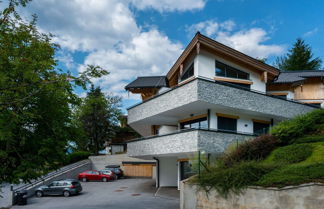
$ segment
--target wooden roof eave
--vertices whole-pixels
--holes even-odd
[[[180,65],[184,62],[187,57],[192,51],[196,47],[197,43],[199,43],[203,46],[210,48],[219,53],[237,60],[248,65],[257,70],[261,71],[265,71],[275,76],[279,75],[280,71],[277,69],[260,61],[255,59],[236,50],[224,45],[198,33],[197,33],[191,41],[187,47],[180,56],[167,74],[167,78],[169,79],[174,76],[175,72],[179,69]]]

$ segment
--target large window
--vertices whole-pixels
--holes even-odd
[[[229,77],[231,78],[242,79],[248,80],[249,78],[249,74],[227,65],[221,62],[217,61],[216,62],[216,66],[215,70],[216,76]]]
[[[205,117],[197,119],[184,122],[180,123],[181,130],[182,129],[188,129],[192,128],[195,129],[199,129],[204,128],[202,129],[207,129],[208,127],[207,117]]]
[[[183,81],[193,76],[194,74],[194,63],[192,63],[189,67],[181,76],[180,81]]]
[[[231,131],[236,132],[237,130],[237,119],[224,117],[218,116],[217,119],[218,129],[221,130]]]
[[[253,122],[253,132],[256,134],[263,134],[268,133],[270,125],[271,124],[257,122]]]

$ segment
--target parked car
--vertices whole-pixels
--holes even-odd
[[[124,175],[123,171],[120,167],[119,165],[108,165],[107,167],[106,165],[104,170],[110,170],[114,172],[117,176],[118,178],[122,178]]]
[[[78,179],[83,181],[84,182],[92,180],[100,180],[104,182],[111,181],[109,180],[114,180],[115,177],[113,175],[106,173],[107,174],[98,171],[96,170],[90,170],[83,172],[78,175]]]
[[[41,197],[45,195],[65,195],[63,196],[68,197],[71,195],[75,195],[81,192],[82,191],[82,187],[79,181],[75,179],[68,179],[64,180],[54,181],[48,185],[44,185],[37,188],[35,192],[35,193],[37,197]]]
[[[108,169],[105,169],[98,171],[104,174],[113,176],[113,179],[116,180],[118,179],[118,176],[112,171]]]

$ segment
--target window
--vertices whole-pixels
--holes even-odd
[[[196,129],[200,129],[202,128],[207,129],[208,127],[207,117],[203,117],[203,118],[196,119],[194,120],[188,121],[181,123],[180,124],[181,129],[189,129],[191,128]]]
[[[193,76],[194,74],[194,63],[192,63],[189,67],[181,76],[180,81],[183,81]]]
[[[218,129],[221,130],[232,131],[236,132],[237,130],[237,119],[224,117],[218,116],[217,119]]]
[[[287,99],[287,95],[276,95],[276,97],[283,98],[283,99]]]
[[[228,77],[238,79],[243,79],[248,80],[249,78],[249,74],[247,73],[230,66],[227,65],[218,61],[216,61],[215,68],[216,66],[215,70],[216,76]]]
[[[253,122],[253,132],[256,134],[264,134],[268,132],[269,130],[270,124],[263,123],[257,122]]]

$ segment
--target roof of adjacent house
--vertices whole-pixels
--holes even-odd
[[[279,75],[273,82],[274,84],[278,83],[292,83],[306,80],[307,78],[320,77],[324,77],[324,70],[310,70],[306,71],[282,71]]]
[[[167,84],[166,76],[146,76],[144,77],[139,77],[127,85],[125,88],[127,90],[134,88],[158,88],[165,87],[169,86]]]

